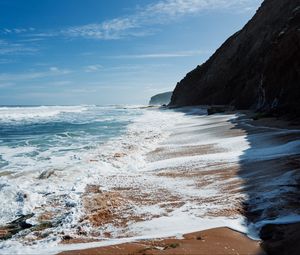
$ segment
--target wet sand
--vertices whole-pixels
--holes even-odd
[[[112,172],[98,171],[89,182],[83,183],[79,196],[80,214],[76,214],[78,218],[66,227],[60,228],[58,219],[65,213],[64,209],[67,205],[70,211],[77,208],[72,204],[65,204],[64,199],[55,199],[41,207],[37,219],[40,223],[21,232],[23,244],[33,244],[54,237],[56,244],[46,252],[52,254],[76,250],[76,254],[125,254],[261,254],[260,242],[251,240],[241,232],[256,238],[261,234],[264,249],[273,253],[279,250],[286,254],[298,254],[290,249],[292,243],[300,243],[297,224],[300,220],[300,131],[296,125],[291,125],[281,120],[276,121],[270,118],[253,121],[251,115],[233,112],[224,114],[207,115],[197,115],[194,111],[166,113],[165,117],[176,121],[158,132],[143,132],[138,142],[148,146],[143,150],[134,143],[126,143],[126,139],[118,146],[114,146],[103,159],[115,166]],[[93,154],[89,160],[91,169],[98,166],[99,160]],[[50,172],[37,178],[57,178]],[[6,233],[6,229],[1,229],[0,237]],[[29,250],[35,251],[35,247],[28,245]],[[128,133],[134,137],[137,133]]]
[[[146,159],[150,167],[139,176],[123,177],[128,179],[126,183],[119,183],[108,192],[102,192],[100,187],[88,187],[83,199],[87,214],[86,220],[99,227],[106,224],[111,223],[123,230],[117,238],[131,237],[135,233],[128,231],[132,225],[149,221],[148,225],[164,216],[172,218],[172,214],[178,210],[185,211],[197,217],[227,217],[231,218],[246,217],[250,223],[259,225],[261,221],[275,219],[283,215],[300,214],[300,208],[298,199],[300,195],[299,186],[300,152],[298,142],[300,138],[300,132],[296,126],[280,120],[276,122],[272,119],[267,119],[252,121],[251,115],[247,114],[238,118],[228,118],[227,114],[202,117],[202,124],[197,125],[197,122],[183,123],[174,128],[168,140],[146,155]],[[200,254],[264,254],[259,241],[253,241],[244,235],[229,228],[221,227],[183,235],[184,239],[167,238],[128,243],[97,248],[65,252],[61,254]],[[276,236],[277,229],[270,231],[270,236],[266,235],[262,247],[269,251],[279,246],[283,252],[288,248],[286,239],[291,239],[291,234],[279,240]],[[161,209],[156,212],[137,214],[131,211],[132,206],[143,207],[155,206]],[[68,244],[81,242],[85,240],[77,237],[62,242]],[[288,233],[295,233],[295,225],[288,225]],[[239,146],[243,151],[236,160],[235,154]],[[101,235],[110,238],[114,234],[104,231]],[[184,224],[184,220],[173,224]]]
[[[182,254],[190,255],[225,254],[223,255],[236,254],[261,255],[265,254],[261,247],[259,242],[251,240],[243,234],[227,228],[216,228],[203,231],[185,234],[182,239],[168,238],[160,240],[151,240],[110,246],[83,250],[76,250],[60,253],[60,255],[95,255],[93,254],[102,255],[157,255],[161,254],[184,255]]]

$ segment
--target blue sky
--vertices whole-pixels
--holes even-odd
[[[39,104],[146,104],[152,95],[173,89],[178,81],[183,78],[186,73],[205,61],[223,42],[229,36],[243,27],[256,11],[263,0],[100,0],[0,0],[0,104]]]

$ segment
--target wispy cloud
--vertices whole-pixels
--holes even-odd
[[[232,8],[237,10],[249,8],[253,6],[253,0],[159,0],[161,1],[138,8],[133,14],[108,20],[101,23],[86,24],[86,25],[71,27],[60,31],[60,34],[69,37],[77,37],[101,39],[105,40],[116,39],[133,36],[143,36],[153,32],[150,27],[154,25],[168,23],[176,19],[184,16],[196,14],[206,10],[221,9],[227,9]]]
[[[63,80],[59,81],[54,81],[48,84],[55,86],[62,86],[72,84],[72,82],[68,80]]]
[[[89,65],[85,67],[84,66],[84,71],[89,73],[90,72],[96,72],[100,70],[100,68],[101,70],[103,66],[98,64],[96,65]]]
[[[4,28],[0,29],[0,33],[3,34],[7,34],[5,35],[12,34],[20,34],[24,33],[31,32],[35,31],[35,28],[31,27],[27,28]]]
[[[117,39],[121,37],[123,32],[131,29],[136,27],[137,25],[135,21],[133,19],[129,18],[117,18],[98,24],[90,24],[81,26],[73,27],[61,31],[61,33],[67,36],[76,37],[91,37],[101,39]]]
[[[55,86],[56,90],[58,88],[62,89],[61,88],[67,87],[67,85],[69,85],[73,84],[73,82],[68,80],[55,80],[51,79],[51,81],[44,82],[46,81],[36,83],[32,83],[29,85],[25,87],[28,89],[43,89],[52,87],[53,89]],[[60,78],[59,76],[58,79]]]
[[[14,83],[10,82],[0,82],[0,89],[3,88],[11,87],[15,85]]]
[[[32,54],[38,51],[38,49],[36,48],[25,46],[24,44],[18,43],[13,43],[6,40],[1,40],[0,38],[0,55],[4,55],[21,54]]]
[[[156,53],[142,54],[122,55],[112,56],[108,56],[108,58],[121,59],[138,59],[165,58],[171,58],[188,57],[202,55],[210,54],[212,52],[208,51],[195,50],[193,51],[184,51],[172,52]]]
[[[37,42],[45,40],[47,38],[39,37],[34,37],[30,38],[21,39],[18,41],[26,43]]]
[[[0,73],[0,82],[11,82],[24,81],[38,79],[47,77],[65,75],[70,73],[73,71],[66,69],[60,69],[56,67],[50,67],[48,70],[36,72],[16,73]]]
[[[22,34],[23,37],[30,37],[22,41],[27,42],[33,42],[42,40],[51,37],[59,37],[61,36],[69,38],[90,38],[104,40],[113,40],[131,37],[138,37],[151,35],[157,31],[156,25],[167,24],[183,17],[198,14],[204,11],[211,10],[233,10],[239,12],[243,10],[246,11],[252,11],[255,6],[264,0],[159,0],[154,3],[137,7],[129,14],[111,19],[98,23],[93,23],[76,26],[67,27],[67,28],[54,31],[40,31],[37,29],[32,27],[26,28],[4,28],[0,29],[0,34],[10,35],[11,34]]]
[[[12,60],[8,59],[0,59],[0,64],[8,64],[14,62]]]

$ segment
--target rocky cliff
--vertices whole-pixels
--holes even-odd
[[[172,92],[164,92],[166,93],[162,93],[152,96],[149,103],[151,105],[158,105],[169,104],[171,100]]]
[[[175,106],[210,104],[220,105],[232,105],[239,109],[252,109],[264,111],[275,111],[279,113],[291,113],[300,116],[300,0],[265,0],[252,19],[239,31],[230,37],[210,58],[207,62],[197,67],[178,83],[173,93],[170,105]]]

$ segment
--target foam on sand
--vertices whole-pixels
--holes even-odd
[[[287,192],[293,191],[293,187],[282,188],[272,193],[271,188],[280,185],[291,185],[291,180],[298,174],[292,168],[283,173],[277,171],[272,183],[263,181],[264,176],[275,174],[266,170],[254,169],[251,164],[267,164],[271,160],[282,160],[288,155],[293,156],[299,152],[299,140],[285,142],[277,139],[284,134],[291,134],[291,131],[272,129],[267,131],[248,126],[249,130],[237,126],[238,114],[204,116],[195,114],[198,110],[193,111],[149,110],[136,108],[127,110],[141,113],[131,118],[125,132],[100,144],[91,144],[75,152],[71,150],[62,152],[55,147],[38,155],[50,159],[39,163],[40,170],[32,168],[35,159],[27,156],[36,150],[34,146],[18,151],[8,148],[2,148],[5,160],[11,163],[11,167],[20,167],[13,160],[24,160],[24,172],[0,178],[1,200],[7,202],[0,212],[4,223],[13,219],[9,216],[18,211],[24,215],[34,210],[35,215],[28,222],[39,225],[39,218],[50,212],[54,220],[52,228],[42,231],[45,237],[40,239],[25,231],[11,239],[1,243],[2,252],[25,253],[32,254],[47,253],[51,254],[64,250],[80,249],[114,244],[149,238],[179,236],[185,233],[216,227],[226,226],[247,234],[253,238],[257,238],[257,231],[270,220],[268,213],[249,227],[243,214],[244,202],[251,201],[253,197],[260,196],[264,201],[255,205],[262,209],[278,205],[280,201],[273,200],[277,196],[282,196]],[[59,244],[65,235],[71,236],[74,240],[92,236],[99,242],[76,244]],[[267,184],[251,189],[253,193],[245,192],[248,188],[261,182]],[[275,217],[290,216],[292,211],[280,212]],[[26,194],[26,198],[15,200],[15,196],[22,198],[22,194]],[[90,141],[84,135],[82,144]],[[69,142],[70,136],[62,137]],[[244,164],[251,169],[246,171]],[[60,144],[62,149],[67,144]]]

